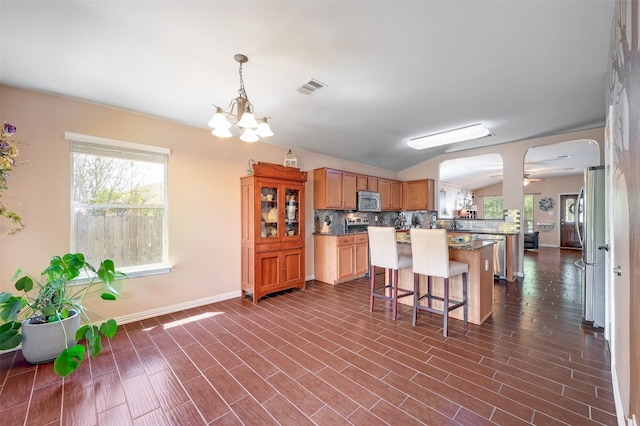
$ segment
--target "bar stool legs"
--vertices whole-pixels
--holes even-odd
[[[463,306],[463,312],[464,324],[468,325],[468,315],[467,292],[468,285],[467,278],[467,271],[462,274],[462,281],[463,301],[449,299],[449,278],[444,278],[443,297],[432,295],[432,276],[426,276],[427,280],[427,291],[424,295],[420,295],[419,290],[419,278],[420,274],[414,272],[414,293],[413,318],[413,325],[416,326],[417,322],[418,311],[421,310],[443,315],[443,336],[448,337],[448,324],[449,322],[448,313],[453,310]],[[433,299],[438,300],[443,302],[443,310],[433,308],[432,303]],[[427,298],[427,306],[420,305],[420,301]]]
[[[375,279],[375,266],[371,264],[370,271],[370,311],[373,312],[375,298],[391,301],[392,305],[392,316],[395,321],[397,318],[398,306],[398,298],[413,295],[413,291],[401,289],[398,289],[398,276],[399,274],[397,269],[385,269],[385,285],[376,292]]]

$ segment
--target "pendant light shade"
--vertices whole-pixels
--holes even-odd
[[[242,132],[240,138],[242,141],[251,143],[252,142],[257,142],[259,139],[258,135],[257,135],[253,129],[249,128],[245,128]]]

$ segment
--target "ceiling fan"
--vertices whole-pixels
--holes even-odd
[[[539,182],[544,180],[545,179],[537,178],[530,178],[530,174],[524,174],[523,185],[526,186],[530,183],[533,182]]]
[[[544,181],[544,179],[540,178],[530,178],[531,174],[525,173],[523,179],[523,185],[526,186],[530,183],[533,182],[537,182]],[[494,175],[489,176],[491,177],[503,177],[503,175],[501,174],[498,174]]]

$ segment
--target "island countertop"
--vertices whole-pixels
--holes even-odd
[[[457,242],[449,241],[449,248],[457,250],[467,250],[469,251],[482,249],[482,248],[496,244],[496,241],[480,240],[471,240],[473,241],[457,243]],[[397,234],[397,244],[410,245],[411,243],[411,239],[408,233]]]

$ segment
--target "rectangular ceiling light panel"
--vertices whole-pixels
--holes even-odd
[[[406,144],[413,149],[423,149],[474,139],[480,138],[493,135],[491,131],[481,124],[473,125],[448,131],[440,133],[413,138]]]

